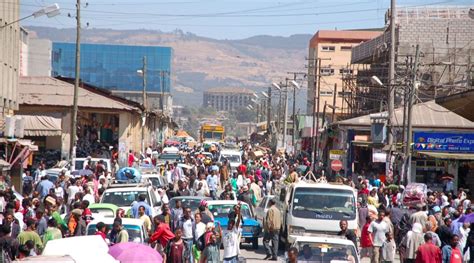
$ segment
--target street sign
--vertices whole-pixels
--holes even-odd
[[[339,160],[334,160],[332,161],[331,162],[331,169],[336,172],[338,172],[342,170],[343,166],[342,162]]]
[[[343,156],[345,153],[345,151],[343,150],[330,150],[329,153],[329,159],[332,160],[341,160]]]

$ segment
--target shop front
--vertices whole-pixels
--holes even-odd
[[[412,181],[426,183],[432,190],[443,190],[448,180],[453,180],[455,189],[460,187],[470,189],[474,189],[474,169],[474,152],[474,133],[463,131],[415,131],[413,137],[413,145],[414,157],[412,161],[411,173]]]

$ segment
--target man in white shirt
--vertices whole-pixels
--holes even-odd
[[[373,250],[371,261],[377,263],[381,262],[381,248],[386,239],[386,233],[390,231],[390,228],[388,224],[383,220],[385,216],[385,211],[379,211],[378,219],[372,222],[369,227],[368,232],[372,235],[368,235],[371,240],[372,238]]]
[[[69,186],[67,190],[68,194],[68,205],[69,205],[73,202],[76,195],[76,193],[80,192],[82,190],[80,185],[82,180],[78,179],[75,182],[75,184]]]
[[[223,231],[223,236],[222,240],[224,248],[224,263],[238,263],[238,258],[240,241],[241,231],[242,231],[241,227],[242,217],[240,211],[240,203],[234,207],[234,211],[229,214],[228,228]]]
[[[209,187],[207,183],[206,176],[204,173],[201,173],[198,180],[195,180],[193,189],[194,187],[195,192],[198,192],[202,193],[202,196],[209,196]]]
[[[217,196],[217,191],[219,184],[219,176],[217,175],[218,171],[212,171],[212,174],[209,174],[207,177],[207,181],[210,193],[210,196],[215,200]]]

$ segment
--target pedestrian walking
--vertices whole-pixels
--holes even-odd
[[[186,254],[186,245],[183,239],[182,240],[183,229],[179,226],[175,231],[175,236],[173,240],[169,242],[167,247],[166,250],[166,262],[169,263],[185,263],[183,262],[191,263],[185,254]]]
[[[368,236],[370,237],[373,244],[373,252],[371,260],[372,263],[379,263],[381,258],[381,248],[383,244],[383,243],[386,239],[385,234],[390,231],[388,224],[383,220],[385,215],[385,211],[381,210],[378,215],[378,219],[372,222],[368,228],[368,232],[372,234]]]
[[[450,241],[450,245],[445,245],[442,249],[442,263],[462,263],[463,259],[462,254],[458,247],[459,243],[459,237],[456,235],[451,235]]]
[[[439,247],[433,244],[432,236],[429,232],[424,235],[424,239],[425,243],[421,245],[418,249],[416,253],[416,260],[415,258],[416,263],[437,263],[441,262],[442,255]]]
[[[415,262],[416,254],[418,247],[422,245],[424,241],[422,225],[419,223],[414,223],[411,232],[410,230],[402,241],[402,243],[406,249],[405,260],[404,262],[409,262],[407,263]]]
[[[229,214],[229,218],[228,225],[227,229],[223,231],[223,238],[222,240],[224,248],[224,258],[223,263],[237,263],[238,261],[239,247],[240,243],[241,229],[242,216],[240,210],[240,203],[234,207],[234,211]]]
[[[264,236],[263,241],[266,252],[266,256],[264,260],[270,259],[271,260],[277,260],[278,247],[279,239],[279,233],[281,225],[281,213],[275,204],[277,203],[272,198],[269,202],[269,208],[266,215],[264,222]],[[270,246],[270,241],[272,242],[272,246]]]
[[[372,239],[371,234],[368,230],[372,222],[372,220],[370,216],[366,216],[366,222],[362,228],[361,233],[360,243],[361,249],[361,258],[368,257],[368,258],[372,258],[373,250],[373,243]]]
[[[395,262],[396,245],[394,239],[393,240],[393,235],[391,232],[387,232],[386,235],[386,239],[383,243],[382,248],[382,262],[385,263],[391,263]]]

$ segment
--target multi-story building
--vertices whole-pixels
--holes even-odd
[[[13,115],[14,110],[18,110],[18,90],[17,92],[20,67],[20,39],[21,33],[19,23],[10,23],[18,20],[19,16],[19,10],[20,4],[18,0],[11,0],[7,1],[0,1],[0,110],[0,131],[3,132],[5,116],[9,115]]]
[[[317,86],[320,82],[319,93],[320,93],[319,106],[319,111],[323,113],[325,105],[332,106],[335,98],[335,112],[340,115],[348,106],[343,99],[343,92],[347,88],[343,86],[343,78],[349,75],[356,74],[357,69],[350,65],[352,47],[378,36],[383,32],[377,30],[369,31],[349,31],[327,30],[320,30],[311,39],[309,45],[308,78],[307,112],[311,114],[315,109],[317,112]],[[331,109],[327,106],[326,111],[331,112]],[[319,60],[321,64],[321,68],[319,68]]]
[[[111,45],[95,44],[81,44],[81,80],[94,86],[104,88],[110,90],[115,94],[138,102],[143,103],[143,75],[139,74],[137,70],[142,70],[144,57],[146,57],[146,83],[147,105],[150,110],[160,110],[162,106],[164,111],[172,111],[169,106],[170,98],[172,47],[146,46]],[[70,77],[75,78],[75,44],[71,43],[53,43],[52,60],[53,76]]]
[[[225,88],[216,88],[204,91],[203,100],[203,107],[210,107],[215,109],[218,111],[233,111],[240,108],[244,108],[253,103],[252,100],[254,97],[255,92],[252,90],[244,88],[232,87]]]
[[[415,57],[415,50],[417,43],[420,47],[420,55],[417,74],[420,82],[416,96],[416,100],[426,101],[460,92],[473,87],[474,19],[469,17],[469,7],[465,6],[443,7],[432,6],[424,7],[398,7],[396,13],[396,35],[395,47],[396,51],[395,62],[396,67],[395,82],[396,95],[395,100],[396,106],[402,105],[406,87],[410,84]],[[383,103],[387,98],[389,52],[392,41],[390,37],[389,17],[390,11],[387,11],[386,19],[387,31],[383,34],[371,40],[354,47],[352,51],[352,63],[367,66],[364,70],[359,70],[356,81],[357,85],[353,92],[360,112],[379,111]],[[377,76],[386,88],[377,87],[372,84],[370,80],[371,76]]]

